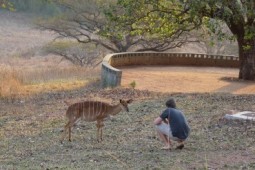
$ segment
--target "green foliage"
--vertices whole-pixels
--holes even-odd
[[[152,38],[163,39],[168,38],[182,31],[187,31],[194,27],[195,25],[199,25],[200,20],[193,20],[193,25],[189,21],[188,15],[182,15],[182,6],[180,3],[171,1],[148,1],[142,0],[144,1],[128,0],[119,0],[116,6],[110,8],[114,10],[108,10],[106,14],[110,20],[119,23],[121,27],[121,25],[128,25],[132,28],[131,34],[134,35],[144,36]]]
[[[129,84],[131,87],[131,88],[135,89],[136,85],[136,81],[135,80],[133,81]]]
[[[235,37],[239,37],[238,39],[244,41],[238,43],[244,43],[245,45],[241,45],[240,48],[245,47],[246,50],[248,46],[252,46],[252,41],[249,40],[255,40],[255,31],[254,27],[255,12],[254,14],[255,6],[255,1],[243,1],[235,0],[231,1],[227,0],[208,0],[204,1],[192,0],[188,0],[187,3],[190,7],[189,14],[196,15],[202,18],[208,18],[204,23],[212,32],[217,34],[219,40],[228,39],[232,40],[234,36],[226,36],[221,28],[222,23],[226,23]]]
[[[55,4],[51,1],[47,0],[10,0],[12,3],[15,9],[18,11],[33,13],[47,15],[54,15],[60,12],[60,8]]]
[[[226,28],[226,24],[220,20],[212,19],[213,18],[204,17],[203,22],[203,27],[205,28],[206,32],[209,36],[211,36],[214,41],[221,41],[221,42],[225,40],[233,41],[237,38],[227,30],[224,28]]]
[[[252,46],[250,45],[243,45],[242,47],[244,51],[247,51],[252,49]]]
[[[253,26],[246,26],[245,29],[246,30],[245,34],[244,39],[250,41],[248,40],[253,40],[255,36],[255,26],[251,25]]]
[[[211,34],[215,40],[219,41],[228,40],[232,41],[237,38],[242,45],[238,46],[243,50],[246,50],[252,48],[255,37],[255,27],[254,23],[255,17],[255,1],[243,1],[235,0],[231,1],[227,0],[206,0],[202,1],[198,0],[184,0],[180,1],[174,0],[163,0],[159,1],[151,0],[143,0],[139,1],[131,0],[118,0],[117,6],[121,9],[123,15],[118,15],[110,14],[111,18],[115,21],[126,24],[127,23],[132,26],[132,34],[154,38],[156,37],[163,40],[175,36],[184,31],[189,31],[200,28],[200,26],[204,26],[208,29],[207,33]],[[225,23],[233,34],[230,34],[222,27]],[[113,10],[113,12],[117,10]]]
[[[13,4],[9,1],[7,0],[3,0],[1,1],[0,2],[0,9],[3,8],[1,9],[6,9],[11,11],[15,11]]]

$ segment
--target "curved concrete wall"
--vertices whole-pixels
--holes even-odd
[[[121,81],[122,71],[111,66],[112,56],[114,56],[114,54],[109,54],[105,56],[102,63],[101,74],[101,85],[103,88],[110,87],[116,87],[120,85],[121,83]]]
[[[150,52],[146,53],[122,53],[108,54],[104,59],[102,64],[101,75],[101,83],[103,88],[110,87],[115,87],[121,85],[121,79],[122,71],[118,69],[114,68],[115,67],[135,65],[163,65],[186,66],[201,66],[224,67],[232,67],[236,68],[239,67],[239,58],[234,56],[214,55],[201,54],[183,53],[157,53]]]

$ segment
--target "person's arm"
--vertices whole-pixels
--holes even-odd
[[[168,119],[164,119],[163,122],[167,124],[169,124],[169,120]]]
[[[157,117],[154,121],[154,125],[158,125],[162,123],[162,121],[163,121],[161,117]]]
[[[163,122],[167,124],[169,123],[169,119],[168,121],[169,117],[169,114],[168,116],[169,111],[167,110],[168,109],[164,110],[162,114],[154,120],[154,125],[158,125],[162,123]]]

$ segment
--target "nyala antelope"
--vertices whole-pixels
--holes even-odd
[[[107,103],[98,101],[86,101],[78,103],[75,103],[69,106],[66,112],[66,116],[69,122],[65,125],[63,135],[63,136],[61,140],[61,143],[64,139],[68,128],[69,137],[69,141],[71,141],[71,129],[77,121],[81,119],[82,120],[90,122],[95,121],[97,121],[97,139],[98,143],[101,139],[102,142],[102,129],[104,125],[103,120],[107,117],[111,115],[115,115],[122,111],[122,110],[125,111],[129,112],[128,104],[129,104],[133,101],[132,99],[126,100],[124,100],[120,99],[120,102],[116,105],[111,105]]]

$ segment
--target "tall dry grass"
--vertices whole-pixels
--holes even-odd
[[[86,68],[80,67],[54,68],[23,69],[19,69],[8,66],[0,67],[0,97],[13,97],[21,95],[29,95],[35,93],[46,91],[60,90],[69,89],[80,87],[85,85],[92,80],[98,79],[100,74],[99,68],[93,69]]]
[[[12,68],[10,67],[1,67],[0,70],[0,96],[11,96],[19,94],[19,91],[21,91],[22,83],[18,76],[18,72]]]

